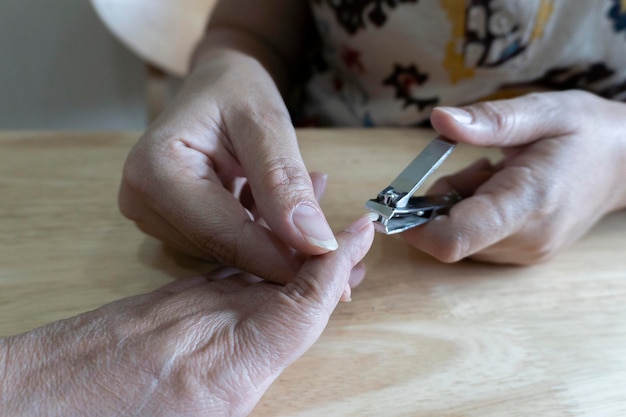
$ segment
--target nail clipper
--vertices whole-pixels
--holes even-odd
[[[461,199],[458,193],[452,193],[444,195],[412,196],[425,181],[443,162],[452,152],[456,144],[438,135],[393,181],[390,185],[380,192],[375,199],[367,200],[365,207],[380,216],[374,223],[375,229],[384,234],[396,234],[426,223],[438,215],[447,213],[451,207]]]

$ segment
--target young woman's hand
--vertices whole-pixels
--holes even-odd
[[[434,128],[451,140],[479,146],[500,147],[504,154],[503,160],[493,164],[486,160],[479,161],[459,173],[443,178],[434,185],[430,192],[443,193],[455,190],[465,197],[446,215],[403,234],[411,244],[443,261],[452,262],[468,257],[479,260],[499,263],[530,264],[544,261],[578,239],[606,214],[626,206],[626,104],[607,100],[583,91],[532,94],[515,99],[480,103],[460,108],[436,108],[431,117]]]

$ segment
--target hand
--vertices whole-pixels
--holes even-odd
[[[547,260],[578,239],[606,214],[626,206],[626,105],[579,91],[534,94],[514,99],[481,103],[461,108],[440,108],[434,110],[431,119],[434,128],[451,140],[479,146],[495,146],[503,148],[504,158],[493,166],[488,160],[479,161],[462,171],[437,182],[429,192],[444,193],[455,189],[466,198],[456,205],[447,216],[440,216],[428,224],[402,234],[411,244],[443,261],[453,262],[466,257],[496,263],[530,264]]]
[[[370,216],[364,216],[338,235],[340,246],[337,251],[308,259],[293,280],[284,286],[266,282],[243,273],[234,273],[226,278],[216,275],[208,278],[200,277],[175,282],[151,293],[114,302],[99,309],[64,321],[54,323],[22,335],[0,341],[0,405],[4,415],[19,416],[172,416],[243,416],[251,411],[262,395],[283,370],[301,356],[320,336],[351,277],[357,281],[362,277],[363,270],[356,274],[352,271],[369,249],[374,234]]]
[[[123,214],[134,221],[141,230],[189,254],[230,265],[270,280],[283,283],[295,275],[301,264],[298,252],[308,255],[323,254],[338,246],[317,201],[314,188],[323,189],[325,181],[321,175],[310,177],[299,152],[295,132],[287,110],[275,83],[259,62],[236,51],[221,50],[213,53],[197,66],[172,105],[145,133],[131,151],[125,165],[119,196],[119,205]]]

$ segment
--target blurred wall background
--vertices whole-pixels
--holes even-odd
[[[87,0],[0,0],[0,129],[136,130],[144,128],[146,123],[145,88],[145,68],[143,63],[114,38],[101,23]]]

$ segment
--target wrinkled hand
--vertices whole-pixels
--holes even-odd
[[[224,52],[216,54],[194,70],[170,108],[150,126],[131,151],[126,161],[119,197],[120,212],[137,223],[141,230],[191,255],[233,266],[275,282],[285,282],[296,273],[300,265],[298,254],[313,255],[325,253],[336,248],[337,243],[316,199],[324,187],[326,179],[320,175],[309,176],[299,152],[295,132],[283,100],[273,80],[257,61],[236,52]]]
[[[430,192],[443,193],[455,190],[467,197],[453,208],[448,216],[440,216],[430,223],[402,234],[411,244],[441,260],[451,262],[467,257],[496,263],[530,264],[546,260],[554,256],[559,250],[576,241],[607,213],[626,207],[626,105],[579,91],[540,93],[509,100],[487,102],[460,108],[435,109],[431,118],[434,128],[449,139],[473,145],[501,147],[504,154],[503,159],[494,165],[486,160],[479,161],[459,173],[443,178],[434,185]]]
[[[362,275],[353,271],[371,245],[374,233],[370,217],[362,217],[337,236],[341,246],[337,251],[308,259],[293,280],[284,286],[261,281],[248,274],[231,272],[231,276],[200,277],[175,282],[151,293],[114,302],[99,309],[64,321],[54,323],[24,334],[0,341],[0,363],[7,368],[0,367],[0,405],[4,415],[19,416],[199,416],[242,416],[249,413],[269,386],[285,368],[302,355],[320,336],[351,277],[359,281]]]

